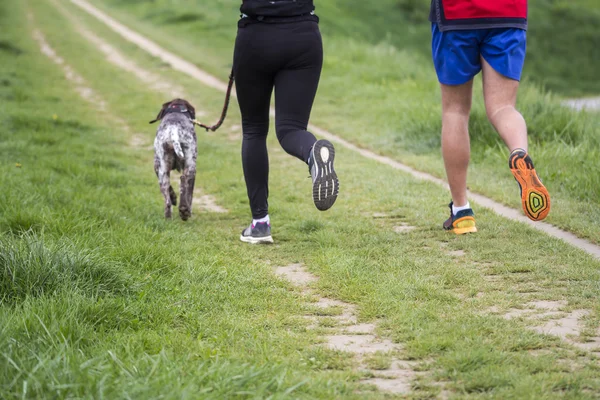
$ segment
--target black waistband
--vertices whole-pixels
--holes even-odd
[[[290,23],[306,21],[310,21],[319,22],[318,16],[313,13],[301,14],[303,15],[281,17],[267,16],[248,16],[242,15],[242,18],[239,20],[238,25],[240,27],[244,27],[250,24],[259,23]]]

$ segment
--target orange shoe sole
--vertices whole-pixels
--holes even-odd
[[[527,217],[534,221],[540,221],[546,218],[551,208],[551,204],[549,192],[540,180],[535,169],[532,161],[528,154],[524,151],[520,150],[512,153],[509,160],[509,165],[512,173],[519,185],[521,190],[521,195],[522,207]]]
[[[454,221],[452,230],[455,234],[460,235],[469,233],[473,233],[477,232],[477,230],[474,217],[468,216],[470,217],[464,217]]]

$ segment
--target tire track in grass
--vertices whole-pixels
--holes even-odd
[[[228,85],[216,78],[198,68],[193,64],[182,59],[177,56],[166,51],[156,44],[143,36],[116,21],[87,2],[78,0],[72,0],[72,2],[83,9],[90,14],[104,23],[116,32],[152,55],[164,61],[175,69],[185,73],[202,82],[208,86],[221,91],[226,91]]]
[[[104,55],[106,60],[117,67],[132,74],[154,91],[160,92],[172,98],[185,98],[189,96],[181,86],[171,84],[162,77],[139,66],[130,59],[125,56],[111,45],[100,37],[88,29],[72,14],[61,4],[55,0],[50,0],[51,4],[64,16],[71,22],[79,34],[94,45]],[[206,115],[204,111],[196,109],[196,115],[201,116]]]
[[[72,0],[70,1],[103,23],[126,40],[132,43],[168,64],[175,70],[182,72],[199,81],[205,85],[224,92],[227,88],[227,84],[210,75],[193,64],[166,50],[142,35],[125,26],[84,0]],[[596,258],[600,260],[600,246],[594,244],[578,237],[571,233],[544,222],[533,222],[523,215],[520,211],[503,205],[491,199],[479,194],[468,192],[469,197],[482,207],[487,208],[499,215],[511,220],[526,224],[549,235],[564,241],[586,252]],[[418,179],[434,183],[443,187],[448,188],[447,183],[441,179],[434,176],[417,170],[409,166],[392,159],[362,148],[332,133],[311,124],[309,128],[313,133],[329,140],[361,155],[366,158],[376,161],[409,174]],[[274,114],[273,108],[270,114]],[[231,94],[235,96],[235,92]]]
[[[106,114],[124,130],[130,133],[130,128],[124,120],[109,112],[106,101],[89,86],[84,78],[59,55],[50,45],[43,34],[38,28],[34,28],[32,34],[33,38],[38,44],[42,53],[62,68],[66,79],[74,84],[75,90],[83,99],[91,104],[98,110]],[[101,47],[103,52],[110,62],[134,74],[145,83],[152,83],[151,88],[158,91],[175,91],[180,90],[170,85],[151,73],[142,69],[119,53],[99,38],[83,28],[76,20],[72,19],[81,30],[79,32],[86,38],[96,45]],[[201,188],[196,188],[194,192],[193,205],[197,211],[202,211],[214,213],[227,213],[228,210],[220,206],[214,196],[204,193]],[[132,136],[129,142],[130,147],[145,151],[152,151],[153,147],[146,139],[144,135],[137,134]],[[35,23],[33,15],[30,11],[27,16],[31,24]],[[177,182],[179,182],[178,176],[174,176],[174,182],[175,190],[178,191]],[[61,7],[54,3],[61,12]],[[73,17],[64,14],[68,19]],[[155,82],[151,81],[156,78]]]
[[[373,385],[383,391],[396,394],[407,394],[411,392],[411,385],[417,375],[415,367],[418,363],[400,359],[399,355],[402,351],[402,346],[379,336],[375,333],[376,325],[369,323],[358,324],[357,319],[356,305],[337,300],[318,296],[318,301],[309,304],[316,310],[316,315],[304,316],[312,322],[308,329],[316,329],[325,321],[334,321],[334,326],[329,328],[329,334],[324,337],[325,341],[323,346],[329,349],[346,352],[352,354],[358,365],[358,369],[369,377],[362,379],[361,383]],[[315,297],[316,293],[310,289],[309,285],[318,281],[317,277],[313,275],[301,264],[293,264],[287,266],[274,268],[274,273],[292,284],[301,290],[302,295],[309,297]],[[391,361],[385,369],[373,369],[368,366],[369,358],[377,355],[390,357]],[[337,315],[329,315],[330,313],[337,311]]]
[[[40,51],[43,54],[62,69],[65,77],[69,82],[73,83],[75,90],[81,98],[93,105],[98,111],[107,112],[107,107],[106,102],[91,88],[88,85],[84,78],[80,75],[69,65],[65,61],[62,57],[58,55],[54,49],[50,46],[42,32],[35,27],[32,32],[33,39],[38,43]],[[35,23],[34,18],[32,13],[28,13],[27,17],[31,25]]]

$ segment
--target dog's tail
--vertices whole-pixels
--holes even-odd
[[[170,136],[173,146],[174,150],[176,154],[179,158],[184,158],[184,154],[181,145],[179,135],[179,131],[176,127],[172,126],[171,127],[170,132]]]

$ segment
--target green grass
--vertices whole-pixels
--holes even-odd
[[[317,4],[325,43],[325,66],[311,121],[362,146],[400,160],[418,169],[446,178],[440,154],[440,133],[441,125],[439,88],[429,55],[430,35],[426,17],[427,2],[399,6],[397,1],[387,0],[383,2],[350,2],[328,1]],[[595,26],[566,19],[574,25],[560,36],[559,45],[552,35],[537,33],[533,20],[530,32],[529,57],[525,68],[528,73],[520,91],[518,106],[528,123],[531,153],[539,173],[552,195],[554,208],[547,221],[600,244],[600,175],[589,172],[599,170],[600,118],[597,114],[578,113],[562,107],[559,96],[543,90],[535,76],[544,76],[554,80],[564,76],[567,87],[594,87],[597,58],[593,36],[587,31]],[[126,3],[106,0],[99,5],[105,5],[112,14],[167,48],[225,80],[230,68],[233,44],[235,38],[238,1],[230,0],[199,5],[193,10],[197,18],[192,20],[184,3],[162,1]],[[470,124],[473,151],[469,180],[469,188],[515,208],[520,208],[518,189],[507,167],[508,151],[487,120],[482,100],[480,79],[475,84],[474,106]],[[549,10],[559,6],[558,1],[531,4],[531,14],[544,14],[535,19],[551,25],[557,16]],[[562,62],[578,66],[570,71],[593,76],[587,80],[564,73]],[[209,106],[216,120],[222,95],[217,95]],[[585,18],[594,18],[597,6],[590,3],[588,12],[579,7]],[[541,49],[553,45],[556,55],[551,62]],[[571,18],[575,18],[577,5],[561,5],[570,10]],[[563,49],[582,49],[578,58]],[[557,69],[547,73],[538,68],[537,64]],[[545,62],[536,62],[537,53]],[[405,10],[416,6],[414,14]],[[92,20],[80,13],[91,25]],[[179,21],[178,15],[187,16]],[[593,47],[586,45],[591,39]]]
[[[596,398],[600,390],[598,357],[576,350],[555,338],[530,332],[524,320],[508,321],[484,311],[493,305],[504,311],[535,299],[567,300],[569,309],[589,309],[586,338],[600,322],[599,294],[600,263],[584,253],[521,224],[512,223],[485,210],[480,211],[480,234],[467,237],[449,236],[438,227],[445,216],[446,191],[432,184],[421,182],[345,150],[338,149],[343,192],[334,210],[320,214],[311,203],[305,166],[283,152],[271,136],[271,214],[276,245],[267,247],[246,246],[236,239],[250,219],[239,157],[239,142],[226,134],[240,117],[234,106],[223,130],[210,135],[200,131],[197,185],[231,211],[225,215],[197,211],[189,222],[163,220],[162,203],[152,165],[151,144],[155,128],[147,124],[166,98],[112,65],[74,30],[73,25],[44,0],[0,2],[0,41],[17,50],[0,51],[0,188],[0,398],[31,398],[391,398],[359,383],[363,374],[350,356],[321,348],[319,331],[310,330],[302,316],[311,313],[310,298],[273,274],[272,267],[301,262],[320,279],[312,286],[319,294],[357,304],[360,322],[377,322],[379,333],[403,345],[402,356],[417,361],[422,372],[413,385],[412,398],[436,397],[442,386],[456,398]],[[156,60],[82,17],[87,26],[121,49],[138,64],[194,94],[193,104],[211,117],[218,113],[220,94],[167,69]],[[107,113],[82,100],[59,68],[39,52],[26,17],[28,3],[38,26],[54,48],[107,103]],[[384,368],[389,361],[384,354],[368,360],[372,368]],[[405,234],[394,233],[393,228],[405,222],[417,228]],[[141,135],[146,142],[142,147],[130,146],[133,135]],[[466,253],[461,258],[449,255],[458,249]],[[386,213],[388,218],[372,218],[373,213]],[[487,280],[486,275],[500,276],[494,283]],[[439,212],[427,209],[430,204],[439,205]],[[61,4],[77,13],[69,1]],[[115,117],[126,122],[124,129]]]

